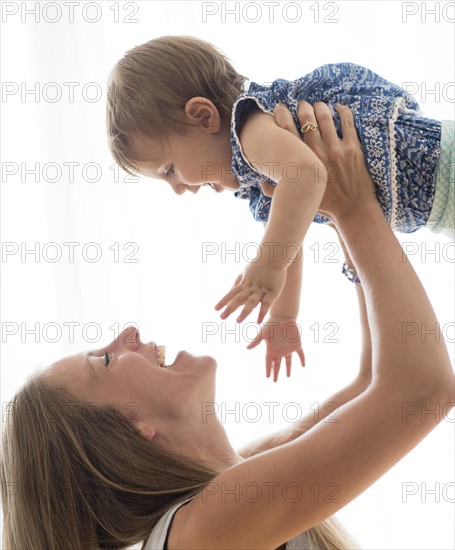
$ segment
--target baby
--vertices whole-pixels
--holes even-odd
[[[454,238],[454,122],[432,120],[421,116],[417,102],[402,89],[367,69],[351,63],[326,65],[294,81],[277,79],[268,87],[251,82],[246,90],[246,77],[237,73],[225,56],[209,43],[190,36],[165,36],[150,41],[129,51],[117,63],[110,75],[107,111],[109,147],[116,161],[128,172],[168,181],[176,193],[197,192],[202,185],[210,185],[216,193],[230,188],[236,197],[248,200],[254,219],[265,223],[265,232],[255,259],[236,280],[234,286],[214,308],[226,308],[221,316],[223,320],[243,305],[243,309],[236,321],[241,322],[260,304],[257,323],[261,324],[270,309],[268,323],[295,324],[299,305],[302,262],[301,245],[311,222],[326,223],[331,221],[317,213],[326,185],[327,170],[303,141],[276,125],[271,113],[278,103],[284,103],[291,112],[297,128],[302,134],[317,127],[311,122],[300,125],[297,115],[298,100],[326,103],[330,107],[339,136],[341,132],[338,104],[346,105],[353,111],[355,124],[365,153],[368,168],[376,187],[376,194],[388,223],[395,230],[408,233],[425,226]],[[284,357],[297,350],[303,365],[304,360],[299,341],[283,342],[283,330],[275,330],[276,338],[267,339],[268,350],[278,350]]]

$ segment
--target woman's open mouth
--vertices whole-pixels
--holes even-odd
[[[159,363],[161,368],[165,368],[167,367],[165,363],[166,355],[166,347],[162,345],[158,346],[156,346],[157,356]]]

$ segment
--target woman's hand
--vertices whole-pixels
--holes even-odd
[[[316,130],[309,130],[300,137],[296,128],[290,112],[284,104],[276,104],[273,113],[277,125],[290,131],[304,141],[321,160],[327,171],[327,186],[326,191],[318,211],[325,216],[334,221],[349,215],[358,208],[362,208],[369,202],[377,202],[374,185],[367,168],[363,151],[355,128],[353,114],[349,108],[338,104],[335,108],[340,117],[343,139],[338,137],[329,107],[324,103],[319,102],[312,105],[305,101],[299,101],[297,116],[301,125],[310,122],[317,125]]]

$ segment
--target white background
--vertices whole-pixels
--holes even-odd
[[[56,7],[48,2],[3,2],[1,38],[2,119],[1,134],[2,180],[1,213],[2,242],[18,244],[19,253],[2,257],[2,332],[1,383],[3,408],[28,375],[64,355],[107,344],[125,324],[136,322],[144,339],[167,345],[169,363],[180,349],[214,356],[218,362],[217,402],[221,413],[237,408],[237,414],[224,415],[226,429],[236,449],[256,437],[286,425],[297,409],[283,408],[289,402],[299,403],[302,414],[355,378],[358,367],[360,333],[354,287],[341,274],[341,251],[330,257],[335,247],[331,230],[313,224],[305,241],[306,258],[300,318],[307,368],[301,369],[295,357],[291,379],[285,379],[283,369],[277,384],[265,378],[265,344],[249,352],[245,347],[255,333],[252,314],[234,334],[235,316],[222,323],[213,305],[227,292],[253,252],[245,244],[260,241],[264,229],[252,219],[247,203],[226,192],[216,195],[208,188],[178,198],[164,182],[151,180],[129,181],[125,173],[116,174],[105,140],[105,97],[108,72],[125,51],[163,34],[191,34],[216,44],[231,60],[239,72],[260,83],[299,77],[323,64],[348,61],[361,64],[413,92],[428,118],[454,119],[454,13],[453,2],[299,2],[281,2],[274,8],[271,3],[157,2],[137,0],[133,2],[77,2],[71,23],[69,9],[63,6],[58,22]],[[362,495],[337,514],[365,549],[449,549],[454,547],[454,421],[453,414],[404,459]],[[430,296],[453,357],[454,325],[454,249],[448,240],[423,231],[398,237],[412,253],[410,257]],[[215,243],[221,252],[202,260],[203,243]],[[126,263],[126,243],[135,243],[137,263]],[[279,402],[271,426],[264,402]],[[59,163],[62,176],[52,183],[56,171],[43,169],[47,163]],[[39,162],[37,178],[20,169],[21,162],[29,169]],[[65,242],[79,243],[72,263]],[[72,182],[63,163],[77,162]],[[102,257],[94,263],[95,247],[84,248],[84,244],[97,243]],[[255,423],[255,408],[244,408],[247,403],[255,403],[263,417]],[[56,250],[51,243],[60,245],[63,258],[52,263]],[[65,82],[79,83],[71,99]],[[239,256],[221,254],[222,247],[233,250],[237,245]],[[19,254],[37,245],[38,256]],[[202,336],[208,322],[217,334]],[[120,257],[115,261],[113,246],[119,246]],[[18,165],[18,174],[10,175],[14,163]],[[20,94],[35,87],[37,94]],[[52,102],[59,88],[63,97]],[[405,484],[413,490],[404,498]],[[74,323],[74,338],[70,335],[69,324]],[[36,14],[25,14],[37,4]],[[223,6],[238,13],[223,13]],[[26,331],[37,328],[36,336]],[[436,488],[436,495],[424,492]]]

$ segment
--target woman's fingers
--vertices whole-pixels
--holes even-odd
[[[313,106],[305,101],[298,101],[297,117],[302,129],[301,137],[307,146],[308,145],[312,150],[318,157],[318,150],[320,149],[321,137]]]
[[[303,131],[300,135],[296,128],[290,111],[284,104],[278,103],[273,110],[273,115],[278,126],[290,132],[300,138],[317,154],[322,152],[323,146],[335,146],[340,143],[340,139],[337,134],[333,121],[332,114],[327,104],[322,102],[318,102],[312,105],[304,100],[298,101],[297,117],[301,126]],[[349,108],[340,104],[336,104],[335,109],[339,114],[345,141],[352,141],[357,144],[358,139],[355,127],[353,113]],[[318,128],[312,129],[314,124]]]
[[[320,102],[313,105],[315,115],[319,129],[320,136],[323,143],[326,147],[334,147],[338,144],[340,140],[338,136],[334,125],[331,111],[327,104]]]
[[[291,113],[287,107],[283,103],[279,103],[275,105],[273,111],[273,115],[275,119],[276,124],[281,128],[287,130],[293,134],[297,137],[301,138],[298,131],[296,127]]]
[[[358,138],[357,133],[354,122],[354,116],[352,111],[347,107],[340,104],[335,105],[335,109],[339,115],[341,123],[343,137],[343,141],[353,144],[358,144]]]

